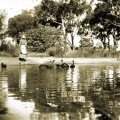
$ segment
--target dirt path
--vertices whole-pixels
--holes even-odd
[[[61,58],[47,57],[27,57],[27,62],[26,60],[25,64],[40,64],[45,63],[50,61],[55,60],[55,63],[61,63],[61,59],[66,63],[72,63],[72,60],[76,61],[75,62],[75,64],[104,64],[102,63],[106,64],[109,63],[120,64],[120,60],[118,60],[115,58]],[[12,58],[11,56],[11,58],[7,57],[0,57],[0,64],[3,62],[4,63],[13,65],[18,64],[20,64],[20,62],[16,56],[16,58]]]

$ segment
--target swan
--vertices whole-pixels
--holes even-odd
[[[19,59],[21,62],[25,62],[27,60],[23,58],[19,58]]]
[[[1,67],[2,69],[6,69],[7,65],[3,63],[1,63]]]
[[[50,63],[46,64],[42,64],[38,67],[41,68],[53,68],[53,64],[55,60],[51,61],[50,62]]]
[[[51,60],[49,65],[47,65],[47,68],[53,68],[54,66],[54,64],[55,60],[52,61]]]
[[[56,64],[56,68],[62,68],[63,60],[61,64]]]
[[[70,66],[70,68],[75,68],[74,60],[71,62],[73,62]]]
[[[61,67],[64,68],[69,68],[69,65],[67,63],[63,63],[63,59],[62,61],[61,59],[62,63]]]
[[[42,64],[38,67],[41,68],[48,68],[48,64]],[[51,64],[51,61],[50,62]]]

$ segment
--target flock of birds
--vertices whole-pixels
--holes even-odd
[[[63,62],[63,60],[61,60],[61,64],[54,64],[55,60],[51,61],[49,62],[51,63],[46,64],[42,64],[38,67],[43,68],[63,68],[67,69],[71,68],[75,68],[74,60],[73,60],[71,65],[67,65],[69,64]]]
[[[67,65],[69,64],[63,62],[63,60],[60,61],[63,63],[59,64],[54,64],[55,60],[52,61],[51,60],[49,64],[42,64],[38,67],[41,68],[64,68],[68,69],[70,67],[71,68],[75,68],[74,60],[73,60],[71,65]],[[7,67],[7,65],[3,63],[1,63],[1,69],[6,69]]]

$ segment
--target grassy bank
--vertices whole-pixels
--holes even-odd
[[[29,52],[28,51],[28,56],[33,57],[52,57],[50,56],[55,57],[60,57],[67,58],[65,57],[70,58],[116,58],[116,51],[114,50],[108,51],[110,50],[105,50],[101,49],[97,50],[98,49],[94,50],[96,49],[87,49],[73,50],[75,51],[70,50],[66,52],[62,52],[60,50],[59,52],[54,49],[51,49],[49,50],[44,53]]]
[[[116,51],[114,49],[110,50],[100,49],[86,48],[82,49],[82,48],[78,50],[72,50],[68,49],[63,51],[62,52],[60,48],[52,47],[54,48],[49,48],[46,52],[42,53],[36,52],[32,52],[28,51],[28,55],[26,56],[31,57],[52,57],[50,56],[55,57],[63,57],[67,58],[65,57],[72,58],[116,58]],[[0,56],[7,57],[18,57],[19,55],[19,46],[11,46],[7,47],[7,49],[3,51],[0,51]]]

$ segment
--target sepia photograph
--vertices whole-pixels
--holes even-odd
[[[1,64],[0,73],[0,120],[120,120],[120,0],[0,0],[0,66]]]

